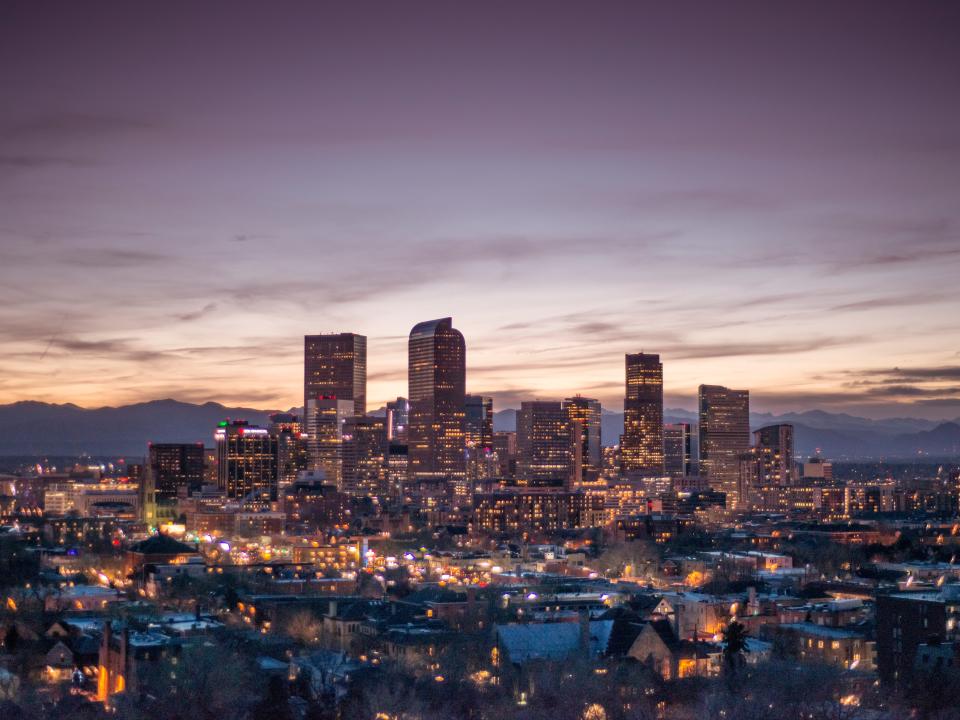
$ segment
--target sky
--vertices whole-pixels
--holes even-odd
[[[960,3],[950,2],[403,2],[45,2],[5,0],[0,15],[0,403],[35,400],[95,407],[164,398],[270,408],[291,408],[302,396],[303,334],[350,331],[368,335],[368,394],[370,409],[406,392],[406,336],[416,322],[450,315],[467,340],[468,392],[492,394],[499,408],[582,393],[622,408],[625,352],[661,353],[667,406],[693,408],[699,383],[749,388],[757,411],[821,409],[877,417],[957,418],[960,403]]]

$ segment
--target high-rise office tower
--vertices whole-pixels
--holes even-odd
[[[272,436],[267,429],[249,425],[246,421],[221,422],[215,433],[217,451],[218,485],[228,498],[255,501],[275,501],[278,497],[278,439]]]
[[[741,506],[740,494],[741,457],[750,450],[749,403],[749,392],[745,390],[733,390],[720,386],[700,385],[699,390],[699,463],[700,475],[706,476],[711,489],[727,493],[727,509],[735,509]]]
[[[675,424],[665,424],[664,429],[664,460],[665,472],[669,477],[678,478],[694,474],[692,451],[691,425],[687,423],[677,423]]]
[[[409,338],[409,362],[408,366],[409,396],[408,453],[410,479],[433,478],[461,479],[466,476],[464,419],[465,413],[465,342],[462,334],[452,326],[450,317],[417,324],[411,331]]]
[[[388,494],[391,499],[401,500],[405,497],[408,486],[408,446],[404,444],[398,444],[390,442],[388,446],[388,454],[386,460],[387,488]]]
[[[465,395],[465,439],[467,458],[467,469],[468,477],[473,480],[487,477],[493,473],[492,465],[489,461],[493,453],[493,401],[491,397],[475,395]]]
[[[270,416],[271,423],[268,430],[278,441],[279,482],[281,491],[295,481],[300,472],[309,468],[309,456],[308,437],[300,416],[287,413],[276,413]]]
[[[498,431],[493,434],[493,448],[496,456],[497,470],[497,476],[504,479],[511,479],[515,477],[516,471],[517,445],[517,432]]]
[[[200,490],[204,480],[204,443],[150,443],[149,448],[148,467],[153,479],[156,501],[161,502],[175,500],[181,492],[190,493]]]
[[[763,485],[786,486],[795,484],[794,445],[794,427],[790,424],[778,424],[764,427],[754,432],[755,453],[758,465],[758,476]]]
[[[395,401],[386,402],[386,417],[385,415],[387,437],[390,442],[396,444],[407,444],[407,433],[409,421],[409,403],[407,399],[399,396]]]
[[[366,360],[367,340],[365,336],[352,333],[308,335],[304,338],[304,409],[309,400],[320,396],[352,401],[354,415],[364,415],[366,411]]]
[[[346,399],[340,399],[330,396],[319,396],[308,399],[306,407],[307,443],[310,469],[323,471],[326,475],[326,483],[342,488],[342,447],[343,427],[347,418],[354,417],[354,401]]]
[[[355,497],[378,497],[382,502],[388,495],[388,476],[387,471],[388,447],[385,422],[383,418],[369,417],[348,417],[343,425],[343,491]]]
[[[407,487],[408,473],[408,437],[410,404],[406,397],[398,397],[395,401],[387,402],[385,422],[388,447],[385,461],[386,467],[386,482],[388,495],[391,499],[403,501]]]
[[[594,481],[599,478],[602,461],[601,428],[601,405],[599,400],[577,396],[565,399],[563,405],[568,421],[572,427],[575,422],[579,424],[583,480]]]
[[[627,475],[663,476],[664,470],[663,428],[663,367],[658,354],[627,354],[625,359],[626,377],[626,388],[624,404],[624,433],[621,444],[622,472]]]
[[[518,484],[539,487],[561,486],[568,487],[579,481],[582,461],[580,423],[571,423],[561,402],[549,401],[524,401],[517,415],[517,461],[516,474]]]

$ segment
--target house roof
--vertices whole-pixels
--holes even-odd
[[[163,533],[159,533],[130,547],[130,551],[147,555],[170,555],[186,553],[192,553],[196,551],[193,546],[182,543]]]
[[[670,621],[665,619],[650,621],[649,625],[657,634],[668,648],[672,650],[677,648],[680,642]]]
[[[349,621],[366,619],[373,609],[373,602],[363,599],[357,599],[346,602],[338,602],[333,614],[327,616],[342,620]]]
[[[607,654],[618,657],[626,655],[639,635],[646,623],[643,620],[631,618],[626,616],[614,618],[614,623],[608,643]]]
[[[405,597],[404,601],[410,603],[462,603],[467,602],[467,594],[458,592],[444,588],[436,587],[425,587]]]
[[[511,662],[520,664],[533,660],[562,660],[580,651],[581,631],[580,623],[532,623],[528,624],[496,625],[496,633]],[[615,621],[611,620],[589,621],[589,655],[596,656],[606,652]]]
[[[642,594],[632,597],[627,603],[632,609],[639,611],[655,609],[663,599],[663,595],[655,595]]]
[[[795,623],[791,624],[783,624],[779,626],[782,629],[796,632],[807,635],[829,639],[856,639],[864,637],[864,633],[855,630],[833,627],[819,625],[812,623]]]
[[[84,634],[80,634],[69,642],[74,653],[78,655],[89,656],[99,654],[100,645],[101,641],[99,637]]]

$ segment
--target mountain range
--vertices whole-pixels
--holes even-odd
[[[0,406],[0,455],[9,456],[53,455],[142,456],[148,442],[212,442],[213,429],[218,421],[228,418],[247,420],[253,424],[265,425],[274,411],[239,407],[229,407],[216,403],[193,404],[166,399],[123,406],[86,409],[70,404],[61,405],[27,401]],[[751,414],[751,426],[755,429],[767,424],[790,423],[794,425],[797,456],[820,452],[829,458],[915,458],[919,455],[942,457],[960,457],[960,421],[938,422],[912,418],[874,420],[848,415],[815,410],[779,415],[764,413]],[[601,418],[602,438],[605,445],[615,444],[623,430],[623,413],[604,410]],[[500,431],[515,430],[517,410],[506,409],[494,413],[494,429]],[[671,408],[664,411],[665,422],[697,422],[696,412]]]
[[[769,413],[750,413],[750,424],[752,429],[779,423],[788,423],[794,426],[795,453],[798,457],[817,454],[836,459],[899,458],[915,458],[919,456],[960,457],[960,419],[952,422],[939,422],[913,418],[899,418],[875,420],[844,414],[814,410],[805,412],[776,415]],[[603,445],[608,446],[616,444],[623,432],[624,420],[623,413],[604,410],[601,417],[601,432]],[[697,413],[678,408],[664,408],[664,423],[691,423],[695,434],[698,420]],[[505,409],[494,414],[494,429],[498,431],[515,430],[517,410]]]

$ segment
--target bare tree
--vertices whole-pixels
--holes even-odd
[[[287,623],[284,629],[286,634],[295,641],[306,646],[313,645],[319,642],[320,637],[322,630],[322,625],[315,615],[308,610],[304,610],[293,615]]]

